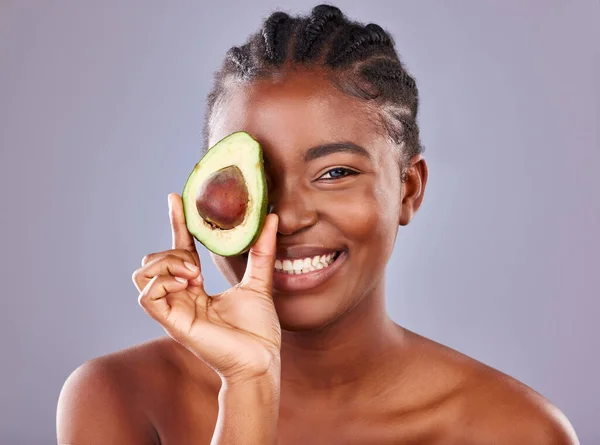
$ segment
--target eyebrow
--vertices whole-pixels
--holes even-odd
[[[304,154],[304,162],[306,163],[319,158],[330,155],[334,153],[343,152],[358,154],[372,160],[372,157],[366,149],[352,142],[337,142],[333,143],[322,144],[311,148]]]

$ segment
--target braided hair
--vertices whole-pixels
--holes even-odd
[[[244,45],[230,47],[220,68],[215,74],[213,87],[208,96],[203,132],[204,146],[208,147],[211,118],[226,90],[228,80],[248,81],[269,76],[289,66],[300,66],[325,69],[331,72],[334,85],[346,93],[364,100],[374,102],[378,105],[380,119],[387,136],[399,147],[402,164],[418,153],[422,153],[424,149],[420,141],[417,120],[419,97],[415,81],[407,71],[396,52],[393,38],[377,24],[370,23],[366,25],[349,20],[336,6],[322,4],[313,8],[310,15],[292,17],[285,12],[277,11],[266,18],[261,29],[250,36]],[[405,171],[401,177],[405,180]]]

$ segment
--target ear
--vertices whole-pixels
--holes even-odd
[[[402,185],[402,191],[401,196],[399,225],[404,226],[408,225],[421,205],[423,198],[428,176],[428,169],[426,161],[421,154],[413,156],[408,164],[408,167],[404,169],[404,181]]]

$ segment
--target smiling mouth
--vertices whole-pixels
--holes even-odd
[[[279,258],[275,260],[274,272],[291,275],[301,275],[330,267],[346,250],[342,248],[342,250],[333,251],[327,254],[301,258]],[[249,252],[242,253],[244,259],[248,260]]]
[[[312,272],[330,267],[343,251],[341,250],[337,251],[334,251],[327,254],[310,257],[291,259],[276,259],[274,268],[275,272],[293,275],[299,275]]]

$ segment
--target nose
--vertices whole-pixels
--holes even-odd
[[[272,189],[269,193],[269,205],[268,209],[269,213],[276,213],[279,218],[279,222],[278,233],[285,235],[291,235],[314,225],[318,219],[318,213],[310,198],[309,192],[297,186],[291,187],[289,185],[284,188]]]

